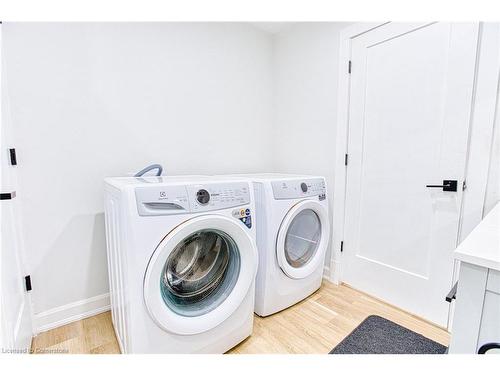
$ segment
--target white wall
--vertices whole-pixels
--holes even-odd
[[[19,180],[28,264],[32,274],[34,311],[44,324],[50,324],[47,311],[58,319],[65,317],[58,307],[107,293],[108,289],[103,210],[103,177],[133,172],[152,162],[162,163],[168,174],[254,172],[268,169],[271,158],[271,75],[272,37],[246,24],[86,24],[49,23],[45,24],[5,23],[4,28],[4,51],[12,119],[17,138]]]
[[[273,163],[277,171],[285,173],[298,173],[324,175],[327,181],[330,203],[330,216],[333,211],[333,199],[335,152],[335,137],[337,117],[337,92],[339,64],[339,31],[348,25],[345,23],[296,23],[274,37],[274,139],[275,143]],[[329,249],[326,258],[329,263],[331,249]]]
[[[494,128],[494,133],[492,142],[491,157],[489,169],[484,208],[484,216],[500,201],[500,95],[497,95],[497,101],[496,116]]]

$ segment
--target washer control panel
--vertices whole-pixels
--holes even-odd
[[[272,181],[272,187],[275,200],[276,199],[293,199],[307,197],[318,196],[319,200],[323,200],[326,199],[326,187],[324,179],[320,178],[313,178],[309,179],[305,178],[305,179],[290,180]]]
[[[210,211],[241,206],[250,204],[250,197],[249,184],[244,182],[235,182],[233,183],[214,183],[190,185],[180,185],[137,187],[135,191],[136,200],[139,216],[153,216]]]
[[[249,184],[244,182],[236,182],[232,183],[212,183],[196,185],[191,185],[187,186],[187,190],[190,203],[190,208],[192,212],[202,212],[234,207],[245,205],[250,203],[250,197]]]

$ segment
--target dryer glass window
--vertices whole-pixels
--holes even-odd
[[[318,248],[321,237],[321,223],[317,214],[312,209],[305,209],[297,214],[292,221],[288,229],[285,240],[285,256],[287,261],[292,267],[299,268],[305,265],[312,259]]]
[[[167,306],[177,314],[190,317],[203,315],[219,306],[231,292],[237,280],[240,269],[240,255],[236,243],[227,233],[217,230],[208,229],[196,232],[187,237],[176,246],[168,257],[162,273],[160,284],[162,297]]]

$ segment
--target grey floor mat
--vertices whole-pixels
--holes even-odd
[[[442,354],[446,352],[446,347],[419,334],[401,326],[391,321],[376,315],[372,315],[368,317],[328,354]]]

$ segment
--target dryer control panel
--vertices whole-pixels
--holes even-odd
[[[309,179],[305,179],[272,181],[272,187],[275,200],[276,199],[294,199],[306,197],[318,196],[319,200],[323,200],[326,199],[326,187],[324,179],[320,178],[315,178]]]
[[[249,184],[244,182],[235,182],[233,183],[215,183],[184,185],[179,185],[136,187],[135,193],[138,212],[140,216],[151,216],[177,214],[195,212],[204,212],[242,206],[250,203],[250,199]]]

